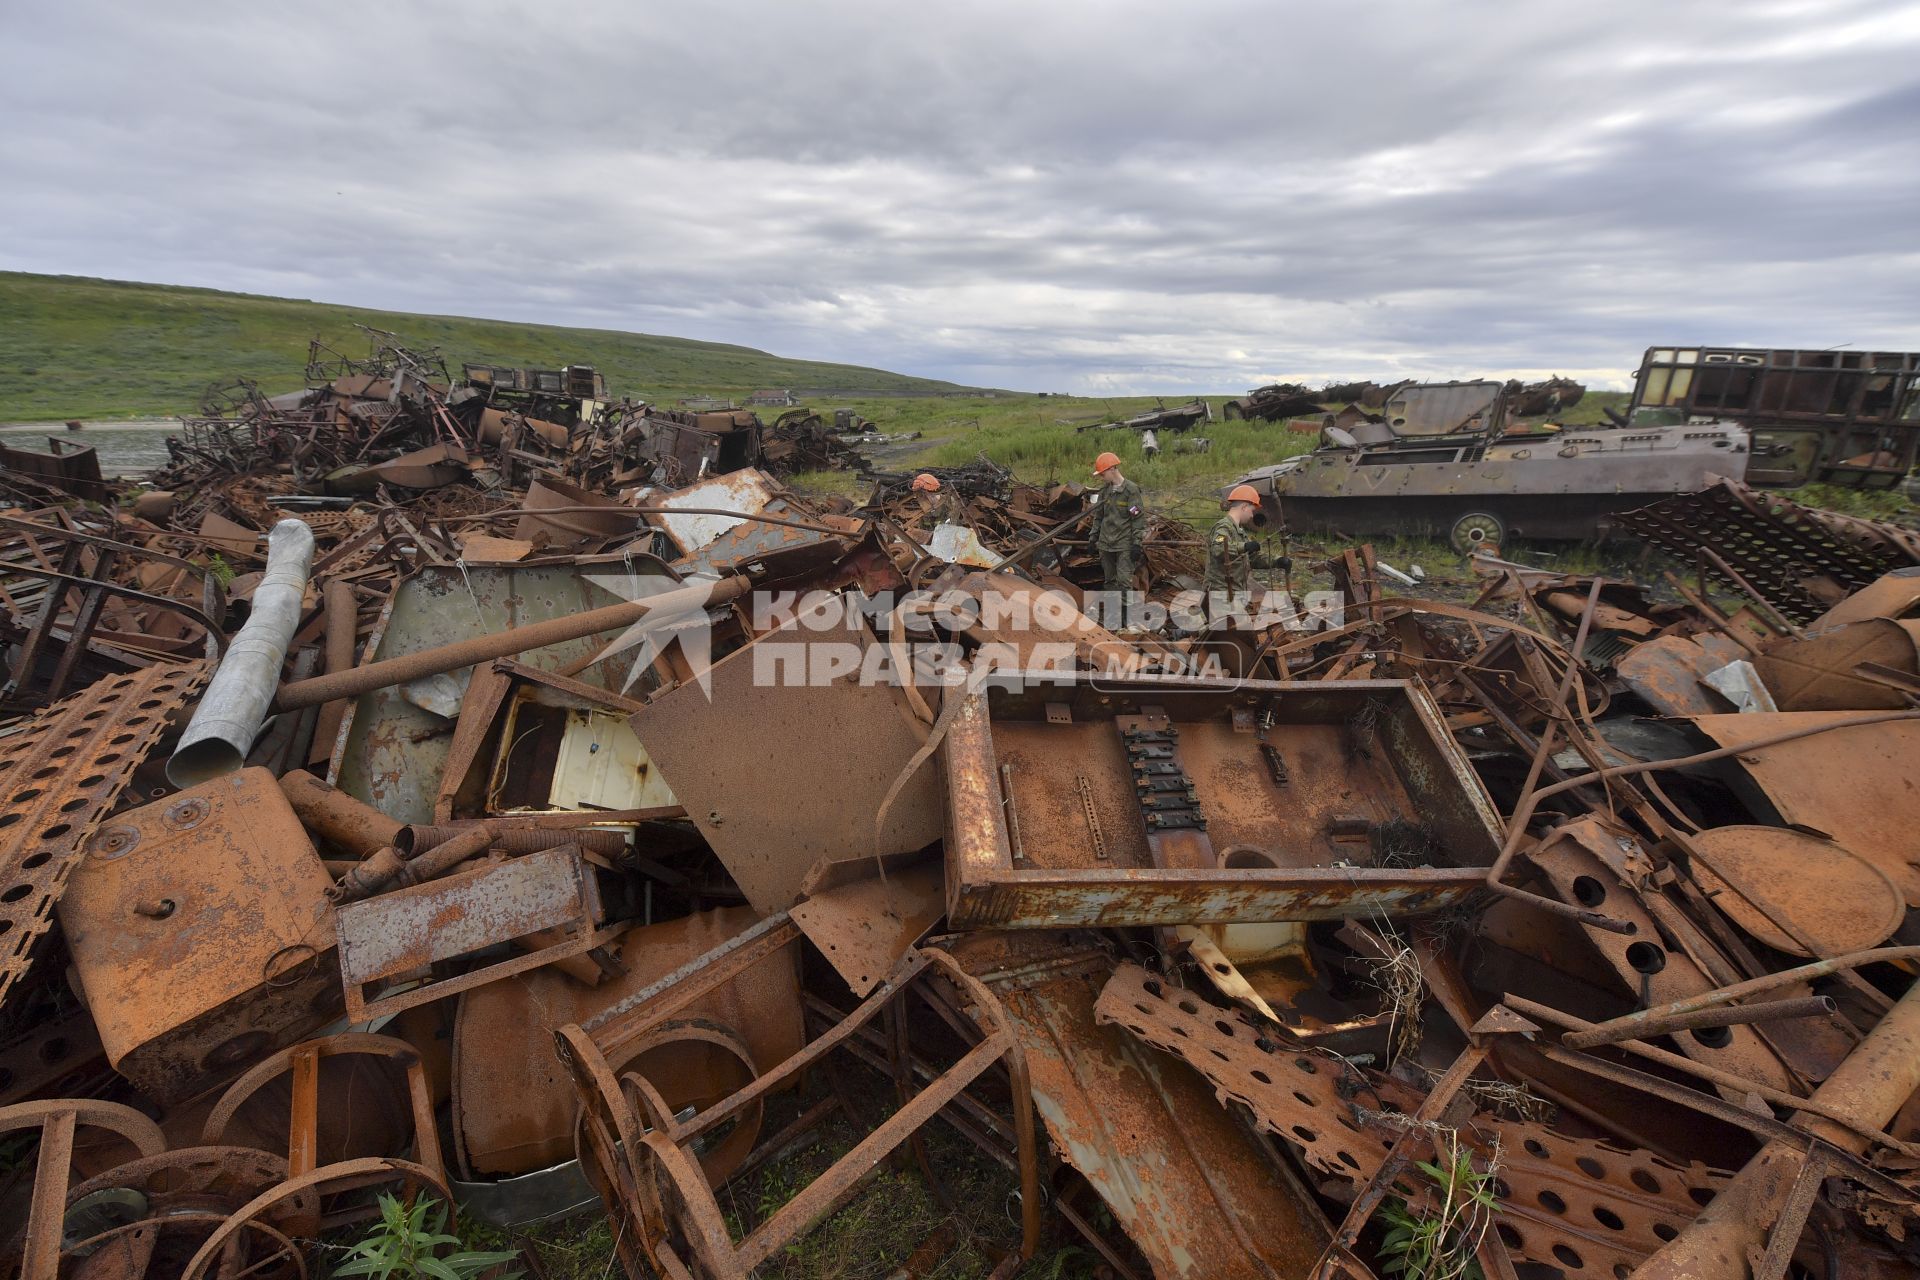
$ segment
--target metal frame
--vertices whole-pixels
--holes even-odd
[[[564,1027],[556,1035],[558,1051],[583,1102],[579,1136],[581,1161],[615,1219],[619,1251],[630,1274],[743,1279],[849,1199],[890,1153],[910,1144],[932,1176],[916,1135],[925,1123],[954,1105],[963,1108],[962,1131],[979,1125],[964,1091],[997,1064],[1005,1068],[1013,1104],[1014,1161],[1021,1174],[1022,1242],[1001,1270],[1033,1255],[1039,1239],[1040,1180],[1033,1107],[1022,1052],[993,995],[942,951],[910,951],[875,992],[791,1057],[727,1098],[684,1120],[676,1116],[652,1084],[636,1072],[615,1077],[606,1055],[618,1045],[630,1045],[776,947],[800,936],[784,914],[718,948],[589,1024]],[[885,1015],[887,1052],[900,1104],[898,1109],[758,1227],[736,1242],[693,1145],[729,1120],[755,1111],[772,1092],[787,1087],[838,1049],[872,1063],[870,1023]],[[930,1070],[908,1054],[903,1019],[905,997],[916,990],[936,1012],[953,1012],[923,983],[937,976],[959,991],[977,1040],[958,1062],[912,1088]],[[755,1151],[777,1150],[837,1108],[854,1109],[845,1099],[828,1098]]]
[[[1091,853],[1084,868],[1024,868],[1014,845],[1017,817],[1011,817],[992,734],[989,694],[973,693],[954,716],[944,744],[949,819],[946,843],[948,919],[953,928],[1045,928],[1332,919],[1382,912],[1396,915],[1436,910],[1471,897],[1485,888],[1484,866],[1381,869],[1338,865],[1274,868],[1128,866],[1104,865]],[[1150,700],[1170,705],[1200,695],[1257,715],[1265,704],[1327,700],[1333,686],[1316,681],[1242,682],[1165,678],[1105,679],[1092,686],[1066,687],[1054,673],[1015,675],[1029,698],[1091,699],[1102,705]],[[1404,698],[1410,723],[1391,751],[1426,749],[1428,758],[1411,765],[1456,788],[1459,801],[1458,826],[1483,825],[1496,847],[1498,824],[1483,790],[1424,691],[1404,681],[1343,681],[1336,692],[1346,696],[1374,694]]]

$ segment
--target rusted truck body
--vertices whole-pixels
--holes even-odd
[[[1892,488],[1914,468],[1920,445],[1920,353],[1694,347],[1656,347],[1645,351],[1625,420],[1633,429],[1737,423],[1751,434],[1751,460],[1744,480],[1761,487],[1789,488],[1814,480],[1865,488]]]
[[[1674,425],[1508,431],[1505,390],[1499,381],[1475,381],[1404,386],[1388,400],[1383,421],[1326,429],[1316,450],[1245,474],[1234,483],[1252,485],[1263,497],[1257,524],[1352,536],[1408,534],[1445,537],[1464,552],[1499,543],[1509,535],[1552,540],[1602,539],[1612,533],[1610,515],[1705,487],[1717,478],[1743,478],[1749,455],[1746,429],[1734,424]]]

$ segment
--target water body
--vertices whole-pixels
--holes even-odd
[[[47,440],[50,436],[77,446],[91,446],[97,449],[103,474],[108,477],[137,478],[167,462],[166,437],[179,431],[179,424],[170,419],[86,423],[80,431],[66,431],[60,423],[0,426],[0,441],[13,447],[42,452],[49,451]]]

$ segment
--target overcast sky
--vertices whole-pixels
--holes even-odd
[[[1097,393],[1234,391],[1274,379],[1560,373],[1623,386],[1644,347],[1662,341],[1920,349],[1920,5],[1866,0],[1236,3],[726,3],[244,3],[0,0],[0,267],[196,285],[388,308],[614,328],[716,340],[984,385]]]

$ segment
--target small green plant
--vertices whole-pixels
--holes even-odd
[[[229,587],[237,575],[235,568],[215,552],[209,556],[208,571],[215,579],[223,590]]]
[[[460,1244],[459,1238],[444,1231],[447,1216],[445,1206],[432,1197],[420,1197],[410,1209],[393,1195],[380,1195],[381,1221],[370,1235],[347,1250],[347,1261],[333,1270],[334,1277],[366,1276],[381,1280],[470,1280],[488,1269],[515,1258],[512,1252],[461,1251],[437,1257],[434,1252],[444,1246]],[[515,1271],[497,1280],[517,1280],[522,1273]]]
[[[1475,1256],[1481,1239],[1492,1222],[1497,1206],[1494,1189],[1497,1180],[1498,1150],[1484,1171],[1473,1166],[1474,1151],[1452,1130],[1435,1129],[1436,1162],[1416,1162],[1417,1168],[1434,1185],[1428,1198],[1433,1202],[1424,1212],[1416,1213],[1405,1200],[1392,1200],[1380,1210],[1388,1229],[1380,1250],[1383,1272],[1407,1280],[1485,1280]]]

